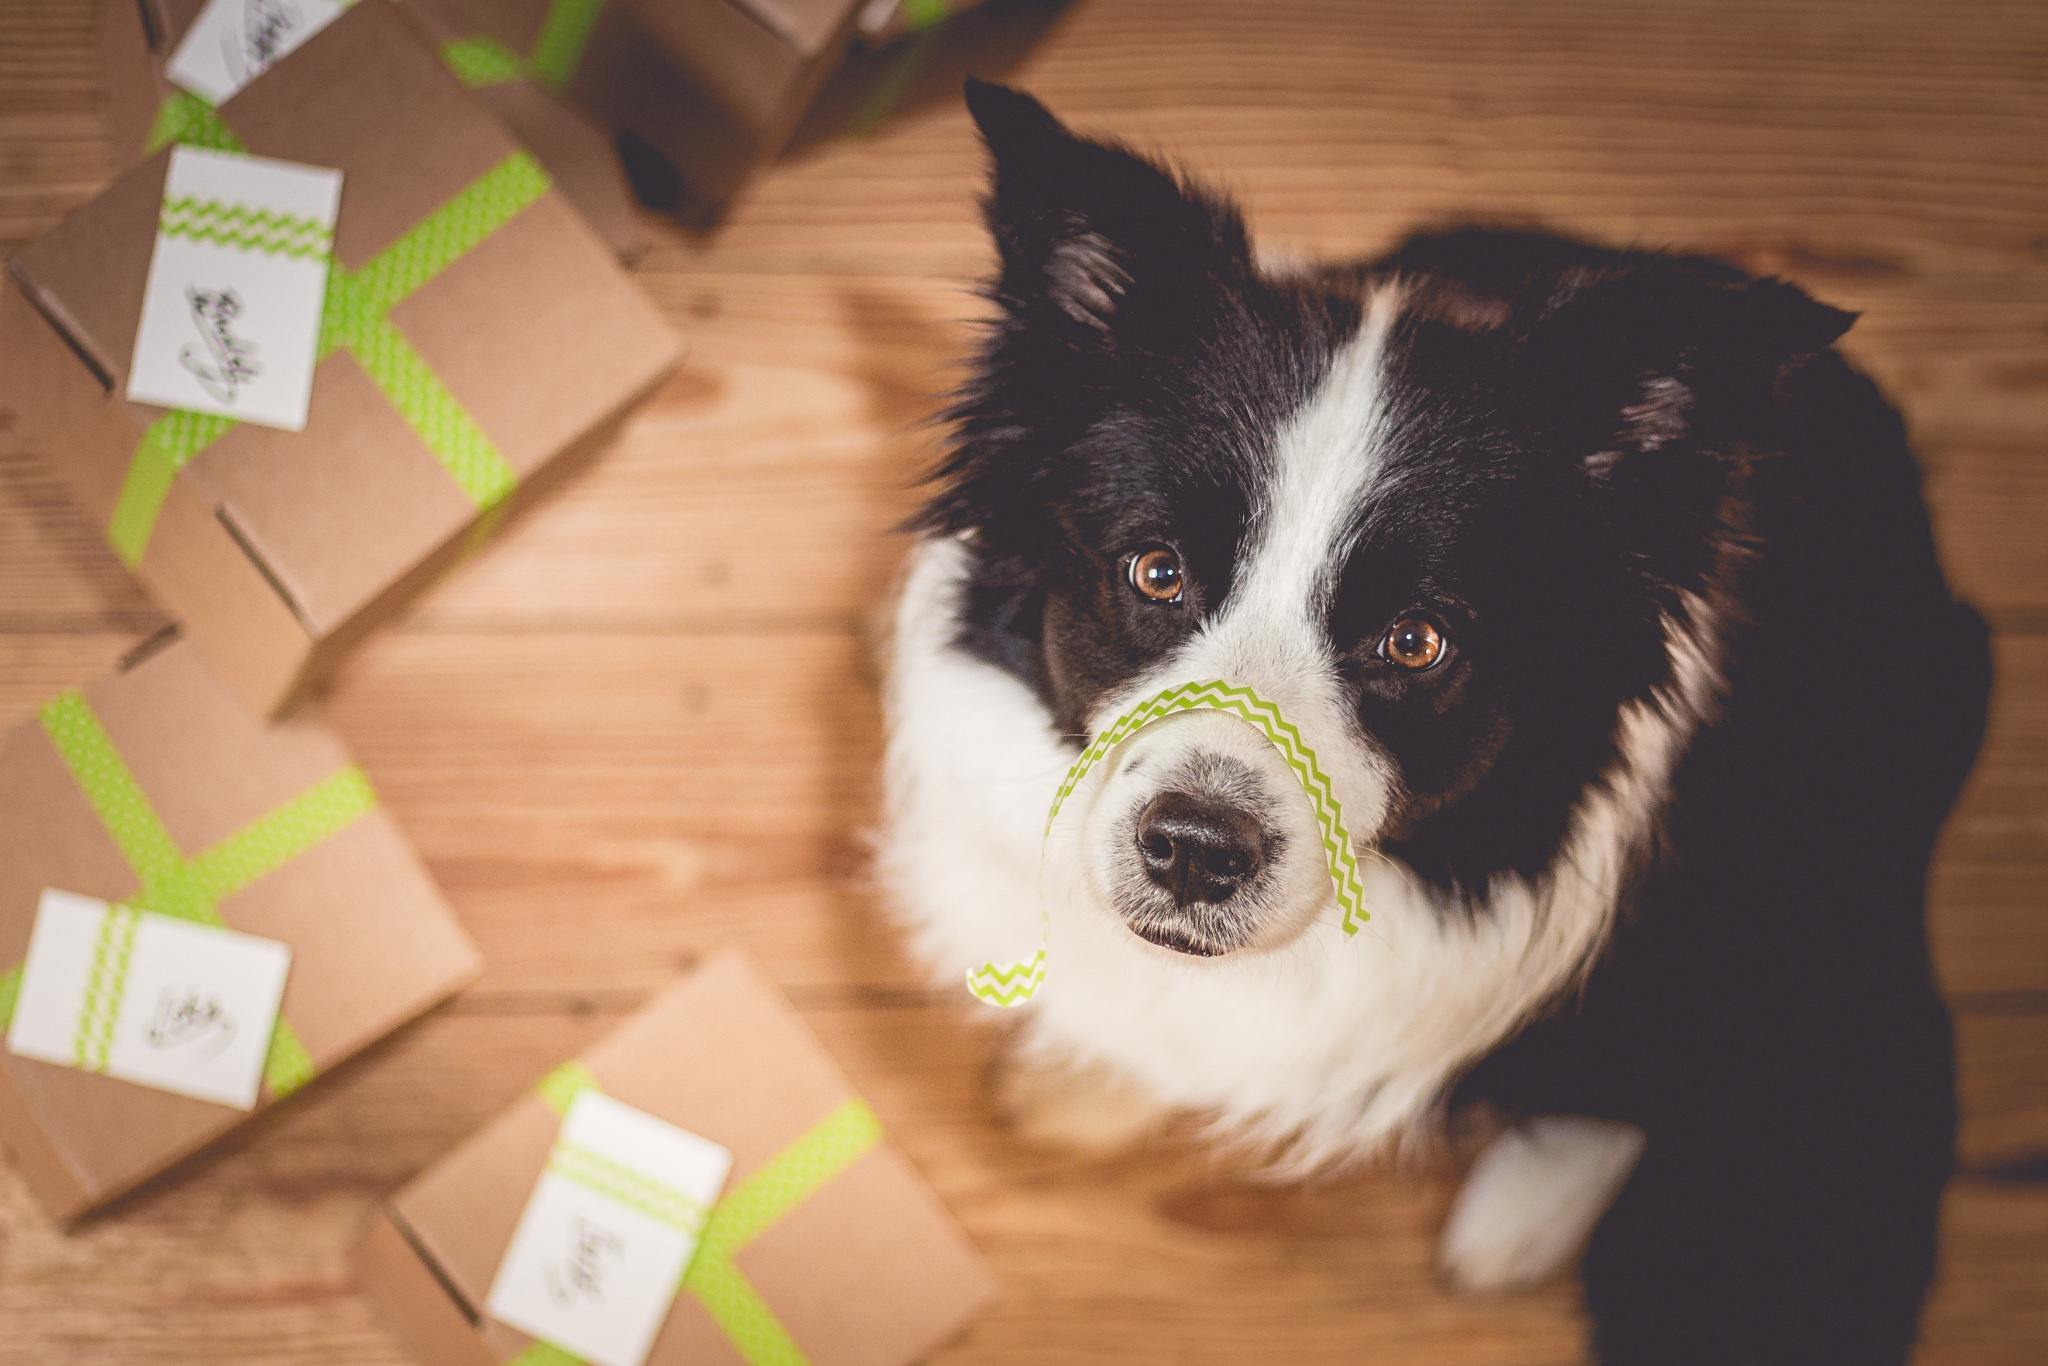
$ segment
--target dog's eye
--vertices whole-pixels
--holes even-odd
[[[1407,670],[1419,672],[1434,667],[1444,656],[1448,644],[1439,626],[1429,618],[1420,615],[1401,618],[1391,626],[1381,640],[1378,652],[1381,657]]]
[[[1135,553],[1129,559],[1127,572],[1131,586],[1147,598],[1162,602],[1172,602],[1181,599],[1184,587],[1181,565],[1177,555],[1170,549],[1159,547]]]

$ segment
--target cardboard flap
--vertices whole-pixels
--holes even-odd
[[[29,296],[74,347],[85,355],[115,396],[124,393],[138,327],[170,153],[166,148],[117,178],[104,192],[69,215],[52,231],[19,253],[11,263],[11,270]],[[161,412],[136,404],[138,412]]]
[[[399,1223],[382,1211],[373,1217],[350,1262],[355,1281],[376,1302],[386,1326],[419,1361],[437,1366],[495,1366],[496,1358],[475,1333],[472,1322],[446,1293],[446,1287]]]
[[[734,0],[737,4],[807,58],[828,50],[843,36],[866,0]]]

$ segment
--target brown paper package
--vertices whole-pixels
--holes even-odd
[[[723,216],[752,168],[778,154],[820,87],[847,53],[864,0],[608,0],[592,30],[580,64],[562,93],[607,126],[631,135],[657,154],[682,180],[678,202],[658,205],[705,225]],[[554,0],[413,0],[457,31],[488,34],[520,54],[532,52]]]
[[[228,927],[284,942],[294,953],[281,1010],[322,1073],[475,980],[482,961],[414,852],[381,806],[219,903]],[[335,736],[309,716],[265,726],[217,681],[189,644],[176,641],[81,691],[181,852],[191,858],[340,770],[349,758]],[[246,1112],[0,1051],[0,1133],[39,1199],[59,1219],[70,1220],[114,1198],[248,1120]],[[138,892],[136,877],[38,721],[32,719],[0,737],[0,969],[22,964],[43,890],[57,888],[117,903]],[[275,1101],[266,1085],[258,1109]]]
[[[316,369],[308,427],[299,434],[241,423],[178,472],[136,573],[222,677],[259,713],[273,715],[466,548],[479,511],[346,350],[333,351]],[[520,481],[512,503],[528,500],[614,433],[628,412],[676,367],[679,346],[664,322],[556,191],[550,190],[395,307],[389,318],[499,450]],[[356,270],[486,172],[521,150],[499,123],[476,105],[389,4],[360,4],[221,106],[218,114],[254,154],[340,169],[345,177],[334,249],[337,266]],[[123,399],[170,149],[136,166],[12,261],[0,292],[0,398],[91,520],[105,528],[142,435],[165,410]]]
[[[516,138],[528,147],[594,232],[624,261],[636,259],[648,246],[647,228],[606,134],[586,117],[531,81],[515,81],[471,91],[472,96],[504,122]],[[160,104],[176,90],[164,77],[163,68],[208,0],[103,0],[100,17],[100,46],[107,133],[118,163],[125,165],[141,156]],[[400,7],[436,50],[458,33],[448,31],[417,4],[402,3]]]
[[[902,1366],[925,1355],[961,1331],[995,1293],[995,1284],[974,1249],[902,1154],[886,1139],[741,1249],[733,1260],[815,1366]],[[855,1093],[791,1007],[739,952],[722,952],[655,1000],[580,1058],[608,1095],[725,1146],[734,1154],[730,1190]],[[478,1313],[555,1139],[560,1117],[532,1093],[406,1187],[375,1217],[356,1257],[358,1279],[417,1360],[437,1366],[496,1366],[523,1351],[531,1339]],[[697,1301],[686,1292],[678,1297],[647,1359],[648,1366],[744,1365],[744,1360]]]

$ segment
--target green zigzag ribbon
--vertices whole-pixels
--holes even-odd
[[[332,230],[318,220],[237,203],[187,196],[166,197],[159,216],[159,231],[164,235],[300,259],[325,259],[332,249]]]
[[[42,727],[142,886],[124,908],[168,916],[225,929],[217,903],[325,841],[375,808],[376,796],[362,770],[350,764],[191,860],[182,854],[82,694],[73,689],[44,705],[39,715]],[[315,1075],[315,1065],[289,1024],[280,1016],[267,1053],[264,1076],[279,1099],[302,1086]],[[17,965],[0,978],[0,1031],[10,1022],[19,991],[21,967]]]
[[[114,906],[103,911],[74,1040],[73,1054],[76,1067],[105,1074],[108,1068],[112,1040],[142,914]]]
[[[877,1145],[882,1137],[881,1123],[864,1100],[848,1099],[715,1203],[680,1287],[695,1296],[750,1366],[808,1366],[808,1359],[732,1259],[748,1244]],[[580,1063],[569,1063],[544,1079],[537,1090],[550,1106],[563,1115],[581,1091],[600,1089],[593,1075]],[[512,1359],[506,1366],[585,1366],[582,1359],[551,1343],[537,1342]]]
[[[496,38],[478,35],[449,41],[440,52],[444,63],[466,85],[478,89],[530,78],[557,92],[569,85],[579,67],[590,36],[603,9],[606,0],[555,0],[544,20],[531,57],[523,59]]]
[[[704,1225],[706,1212],[702,1204],[692,1196],[587,1146],[557,1140],[546,1169],[691,1236],[697,1235]]]
[[[1094,740],[1067,772],[1048,813],[1042,844],[1041,863],[1061,806],[1097,762],[1135,732],[1172,714],[1197,709],[1215,710],[1236,716],[1254,727],[1278,749],[1300,781],[1321,828],[1326,859],[1347,936],[1354,934],[1368,917],[1350,838],[1332,785],[1296,727],[1286,721],[1276,705],[1260,697],[1252,688],[1207,680],[1164,690],[1123,714]],[[1042,984],[1046,973],[1048,928],[1041,884],[1041,944],[1032,957],[1004,964],[987,963],[966,973],[968,991],[990,1005],[1010,1007],[1028,1002]]]
[[[355,272],[330,264],[318,358],[345,348],[475,505],[488,514],[515,488],[518,477],[492,441],[392,323],[388,314],[404,299],[539,199],[549,188],[548,176],[523,150],[507,157]],[[147,428],[128,469],[107,534],[114,550],[131,569],[139,565],[176,473],[236,424],[232,418],[174,410]]]
[[[165,219],[160,221],[159,230],[165,236],[274,256],[320,260],[328,256],[331,246],[326,241],[308,245],[283,236],[240,232],[216,227],[209,224]]]

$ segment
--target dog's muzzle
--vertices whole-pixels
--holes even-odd
[[[1252,945],[1270,934],[1291,890],[1287,855],[1306,837],[1307,812],[1285,767],[1262,738],[1233,719],[1199,715],[1139,737],[1104,792],[1096,813],[1098,836],[1093,849],[1108,904],[1135,935],[1155,945],[1194,956],[1215,956]],[[1323,895],[1311,871],[1308,896]]]

